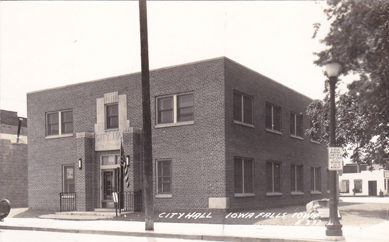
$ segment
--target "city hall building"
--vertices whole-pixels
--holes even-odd
[[[311,124],[305,112],[311,99],[237,63],[224,57],[176,66],[152,70],[150,76],[153,159],[154,201],[156,210],[209,209],[245,209],[306,203],[327,196],[327,148],[304,135],[304,130]],[[28,93],[29,145],[28,150],[29,208],[36,209],[62,210],[61,204],[67,199],[74,198],[73,210],[84,211],[114,207],[114,192],[118,192],[120,200],[127,200],[120,194],[140,192],[143,188],[142,133],[142,107],[141,72]]]

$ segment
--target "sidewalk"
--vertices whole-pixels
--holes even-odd
[[[101,220],[89,221],[56,220],[52,219],[26,218],[6,218],[4,222],[0,222],[0,230],[32,230],[37,231],[60,232],[113,235],[147,237],[170,238],[186,239],[226,241],[328,241],[325,236],[325,226],[288,226],[266,225],[234,225],[212,224],[174,223],[165,223],[159,222],[154,224],[154,231],[145,231],[144,226],[144,222]],[[356,242],[369,241],[388,242],[389,238],[389,221],[372,226],[360,228],[356,226],[344,226],[342,230],[346,241]]]

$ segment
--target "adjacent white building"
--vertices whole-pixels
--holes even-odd
[[[389,184],[389,170],[386,170],[381,167],[377,166],[373,166],[373,170],[368,169],[367,165],[348,164],[344,165],[343,174],[339,176],[339,188],[340,196],[379,196],[381,191],[384,196],[388,196]]]

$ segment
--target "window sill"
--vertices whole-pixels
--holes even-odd
[[[267,191],[266,196],[281,196],[284,194],[280,192],[268,192]]]
[[[294,196],[304,195],[304,192],[294,191],[296,192],[291,192],[291,195]]]
[[[310,139],[311,143],[318,144],[322,144],[318,141],[316,141],[311,139],[311,141]]]
[[[255,197],[255,194],[253,193],[236,193],[235,192],[234,197]]]
[[[45,139],[51,139],[60,138],[69,137],[73,137],[73,133],[69,134],[55,135],[46,136]]]
[[[173,127],[177,126],[192,125],[194,124],[194,121],[185,121],[187,122],[183,122],[171,123],[159,124],[155,125],[155,128]]]
[[[299,136],[293,135],[291,135],[291,139],[292,138],[300,140],[304,140],[304,138]]]
[[[318,195],[322,194],[321,191],[311,191],[311,195]]]
[[[108,132],[112,132],[119,131],[119,128],[106,128],[105,131]]]
[[[234,123],[240,125],[252,128],[256,128],[255,127],[253,124],[245,123],[240,121],[234,120]]]
[[[156,198],[172,198],[172,194],[158,194],[157,193]]]
[[[266,128],[266,131],[272,133],[280,135],[282,135],[282,132],[274,130],[273,130]]]

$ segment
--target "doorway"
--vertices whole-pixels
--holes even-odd
[[[368,181],[369,196],[377,196],[377,181]]]
[[[112,193],[118,191],[118,169],[103,169],[101,173],[101,178],[102,184],[101,188],[102,200],[102,208],[115,208],[115,205],[113,199]]]

